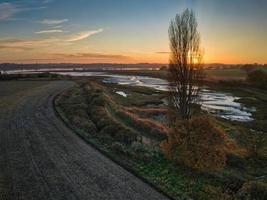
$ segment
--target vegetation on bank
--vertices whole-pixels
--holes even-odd
[[[107,84],[103,84],[96,78],[92,78],[79,81],[76,87],[59,95],[55,102],[59,112],[65,119],[66,123],[70,125],[80,135],[103,151],[104,151],[115,160],[151,182],[164,191],[176,199],[183,197],[190,197],[194,199],[242,199],[241,197],[249,199],[249,195],[253,195],[258,192],[262,195],[254,199],[264,199],[264,195],[266,190],[266,177],[264,177],[266,159],[264,156],[259,159],[248,158],[246,147],[238,138],[239,132],[238,130],[242,125],[238,123],[231,123],[226,120],[220,120],[214,119],[220,128],[226,131],[225,139],[226,157],[226,167],[220,171],[200,171],[186,166],[180,162],[176,163],[167,160],[159,147],[159,143],[165,138],[157,137],[154,131],[155,126],[140,119],[150,119],[153,123],[163,124],[155,116],[167,114],[162,106],[147,107],[146,104],[151,105],[150,98],[160,101],[164,96],[162,93],[156,94],[151,89],[139,87],[116,86]],[[114,90],[120,90],[127,91],[130,95],[126,98],[116,94]],[[138,108],[134,103],[143,97],[148,101],[143,100]],[[134,114],[130,120],[124,116],[128,112]],[[164,131],[160,135],[164,136]]]

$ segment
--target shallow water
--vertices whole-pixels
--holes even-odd
[[[253,120],[252,116],[252,112],[254,112],[256,108],[248,108],[235,101],[240,98],[227,93],[217,92],[206,89],[202,89],[200,92],[200,97],[199,101],[201,104],[201,108],[206,111],[212,114],[225,119],[236,121],[242,121],[244,122]],[[139,86],[147,87],[162,91],[168,91],[169,89],[168,83],[166,80],[144,76],[120,75],[113,74],[109,74],[102,72],[66,72],[62,73],[58,73],[63,75],[78,76],[104,76],[103,81],[105,83],[113,83],[122,85]],[[115,92],[121,95],[127,97],[127,95],[122,91],[118,91],[121,93]]]
[[[225,119],[239,121],[249,121],[253,120],[252,116],[252,112],[254,112],[256,108],[248,108],[237,102],[236,101],[241,98],[235,97],[230,94],[211,91],[207,89],[202,89],[200,93],[200,97],[201,107],[204,110],[208,111],[208,112]]]
[[[168,82],[162,79],[149,77],[145,76],[137,76],[121,75],[117,75],[107,74],[105,79],[102,81],[105,83],[116,83],[121,85],[125,85],[138,86],[148,87],[159,90],[164,91],[168,91],[169,87],[168,86]]]
[[[124,97],[127,97],[127,94],[125,92],[121,91],[117,91],[114,93],[116,93]]]

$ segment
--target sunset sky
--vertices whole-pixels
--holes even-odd
[[[187,8],[192,8],[196,13],[202,40],[202,46],[205,51],[205,63],[267,63],[267,0],[261,0],[133,0],[17,0],[15,1],[0,1],[0,62],[33,63],[37,62],[48,63],[70,62],[81,63],[137,63],[141,62],[160,63],[167,63],[169,47],[168,40],[168,27],[171,20],[176,14]]]

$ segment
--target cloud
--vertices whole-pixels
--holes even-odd
[[[49,30],[43,30],[35,32],[36,34],[40,34],[53,33],[61,33],[64,31],[62,30],[56,29],[53,29]]]
[[[103,29],[98,29],[100,30],[97,30],[82,32],[72,35],[59,38],[52,37],[48,38],[40,39],[32,40],[34,39],[0,39],[0,46],[4,47],[7,49],[18,48],[22,48],[22,46],[25,50],[28,48],[30,49],[44,47],[49,46],[53,46],[59,44],[69,44],[69,42],[73,42],[81,40],[86,38],[103,31]],[[43,30],[35,33],[38,33],[36,34],[61,32],[63,30],[58,30],[54,29],[56,30]]]
[[[63,57],[68,58],[75,58],[79,59],[77,58],[88,59],[100,59],[98,58],[105,59],[129,59],[130,57],[123,55],[112,54],[96,53],[78,53],[76,54],[52,54],[54,55]]]
[[[15,14],[16,12],[16,8],[13,4],[9,3],[0,3],[0,21],[5,20],[9,18]]]
[[[42,24],[49,25],[56,25],[61,24],[70,20],[66,19],[45,19],[41,21]]]
[[[30,50],[33,48],[23,47],[19,47],[5,46],[0,46],[0,49],[8,50],[17,51],[23,51]]]
[[[12,17],[18,13],[23,12],[35,10],[38,10],[46,8],[47,7],[41,6],[43,7],[27,7],[23,6],[18,3],[10,3],[6,2],[4,3],[0,3],[0,21],[10,20]]]
[[[5,47],[6,49],[10,48],[9,49],[15,48],[22,49],[27,50],[25,49],[30,49],[38,47],[49,46],[51,44],[56,44],[54,43],[59,42],[59,39],[53,38],[47,38],[49,39],[34,40],[30,40],[24,39],[26,40],[20,39],[12,39],[0,40],[0,46]]]
[[[170,54],[170,52],[166,51],[163,51],[159,52],[154,52],[157,54]]]
[[[58,25],[58,26],[51,27],[54,29],[62,28],[63,26],[62,25]]]
[[[86,39],[86,38],[101,32],[103,32],[103,29],[97,29],[99,30],[94,30],[81,32],[73,35],[69,37],[66,41],[68,42],[72,42],[84,39]]]
[[[41,3],[46,4],[51,3],[55,0],[43,0],[43,2]]]

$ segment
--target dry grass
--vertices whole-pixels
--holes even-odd
[[[247,150],[243,147],[241,147],[241,146],[237,144],[235,140],[228,137],[226,137],[225,140],[225,150],[227,153],[228,154],[232,154],[240,157],[244,157],[247,156]]]
[[[123,113],[133,120],[134,123],[138,126],[150,126],[151,128],[153,127],[155,129],[160,130],[158,131],[164,134],[167,134],[168,132],[168,128],[164,125],[161,123],[154,120],[149,119],[145,118],[140,118],[138,115],[128,111],[125,108],[123,112]]]
[[[167,114],[167,109],[163,108],[146,108],[130,107],[124,107],[124,109],[130,112],[135,113],[136,113],[141,116],[145,116],[144,117],[153,115],[158,114]]]

